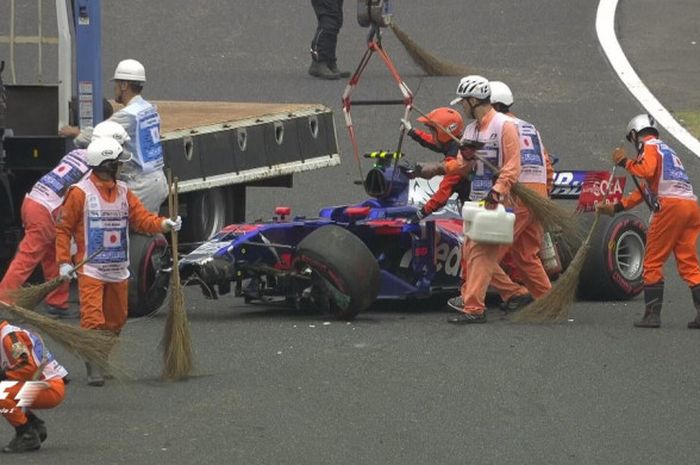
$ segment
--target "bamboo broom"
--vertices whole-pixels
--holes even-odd
[[[425,72],[430,76],[464,76],[473,73],[465,66],[452,63],[438,58],[419,45],[408,36],[408,34],[401,29],[396,24],[392,22],[390,27],[413,61]]]
[[[193,359],[188,321],[185,307],[184,294],[180,282],[178,248],[178,232],[172,229],[171,234],[172,267],[171,278],[171,295],[170,306],[166,321],[162,343],[164,352],[163,354],[164,366],[162,374],[163,378],[170,380],[179,380],[187,377],[193,369]],[[172,173],[168,169],[168,177],[169,193],[168,200],[170,217],[175,220],[178,215],[178,178],[176,177],[173,185]]]
[[[565,240],[574,242],[576,238],[581,239],[581,234],[577,222],[575,221],[573,213],[568,212],[556,204],[550,199],[539,194],[517,181],[511,188],[511,193],[519,198],[522,202],[532,213],[546,231],[561,231]],[[450,132],[438,123],[433,120],[425,113],[415,106],[411,107],[424,117],[430,122],[447,134],[456,142],[460,145],[461,141]],[[499,171],[497,167],[476,153],[476,158],[483,162],[487,167],[497,174]]]
[[[512,317],[512,321],[542,323],[563,321],[568,315],[568,309],[575,297],[580,279],[580,275],[590,247],[590,241],[600,219],[600,213],[596,212],[594,220],[588,233],[565,272],[559,277],[548,294],[526,306]],[[614,166],[608,182],[608,191],[603,196],[603,201],[606,201],[614,178],[616,165]]]
[[[6,293],[8,298],[17,306],[25,309],[34,310],[46,297],[50,293],[67,281],[60,276],[40,284],[24,286]],[[72,268],[74,273],[85,264],[92,260],[104,250],[104,247],[101,247]]]
[[[71,352],[83,359],[90,361],[106,371],[114,371],[109,362],[109,355],[117,342],[117,337],[111,332],[96,330],[88,330],[75,326],[69,325],[15,305],[0,301],[0,309],[12,315],[15,319],[23,321],[37,329],[39,333],[47,335]]]

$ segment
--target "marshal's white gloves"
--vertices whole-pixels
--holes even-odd
[[[77,277],[73,266],[72,265],[67,263],[64,263],[60,265],[59,270],[59,275],[61,279],[66,280],[70,280]]]
[[[182,224],[182,219],[179,215],[175,220],[168,218],[163,220],[162,225],[163,232],[180,231]]]

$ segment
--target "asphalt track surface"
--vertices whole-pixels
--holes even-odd
[[[57,355],[74,374],[65,403],[46,414],[50,438],[39,453],[18,457],[2,457],[2,464],[163,463],[332,464],[534,464],[697,463],[700,404],[697,400],[699,333],[684,328],[692,315],[690,294],[669,262],[662,328],[651,332],[632,328],[631,323],[641,312],[641,298],[625,303],[575,303],[568,323],[550,326],[515,325],[503,320],[497,310],[489,310],[489,324],[464,328],[445,324],[446,309],[435,306],[377,307],[351,323],[324,322],[315,315],[241,304],[238,300],[204,301],[193,288],[186,290],[198,375],[186,382],[172,384],[159,381],[159,351],[164,315],[128,322],[119,358],[132,375],[128,381],[88,389],[80,362],[56,347]],[[250,189],[248,218],[267,217],[278,203],[288,204],[299,214],[313,215],[320,206],[360,200],[364,193],[351,183],[356,171],[340,113],[340,95],[345,83],[317,81],[307,75],[308,45],[316,24],[308,2],[252,2],[198,1],[140,2],[105,2],[104,71],[107,77],[119,59],[130,56],[145,62],[150,77],[145,96],[155,99],[181,99],[325,103],[335,110],[343,161],[341,167],[296,176],[294,189]],[[611,149],[621,143],[627,120],[642,109],[615,77],[597,43],[594,28],[596,1],[544,0],[473,2],[404,0],[397,8],[396,23],[435,54],[465,63],[484,76],[509,82],[515,94],[519,116],[537,123],[551,151],[559,156],[563,168],[608,169]],[[626,0],[618,11],[618,29],[623,47],[642,78],[669,109],[697,108],[698,68],[698,21],[700,8],[694,1]],[[384,42],[408,84],[419,91],[416,103],[422,110],[444,105],[453,97],[456,78],[425,78],[389,33]],[[353,113],[363,150],[392,147],[398,134],[398,109],[358,109]],[[353,67],[364,51],[364,31],[355,23],[354,2],[347,1],[338,54],[342,68]],[[394,87],[377,60],[368,68],[356,96],[393,96]],[[676,145],[693,181],[700,181],[699,161]],[[433,155],[413,145],[408,152],[412,160],[429,160]],[[11,429],[2,427],[3,437],[10,439]]]

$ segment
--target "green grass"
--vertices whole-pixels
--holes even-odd
[[[696,111],[682,111],[680,112],[676,112],[675,114],[680,123],[692,134],[697,138],[700,138],[700,112]]]

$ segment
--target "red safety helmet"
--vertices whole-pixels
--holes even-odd
[[[440,107],[431,111],[426,117],[421,116],[416,120],[436,130],[438,142],[445,144],[453,141],[452,137],[436,125],[438,125],[444,128],[456,138],[461,138],[464,128],[464,124],[463,119],[458,111],[447,107]]]

